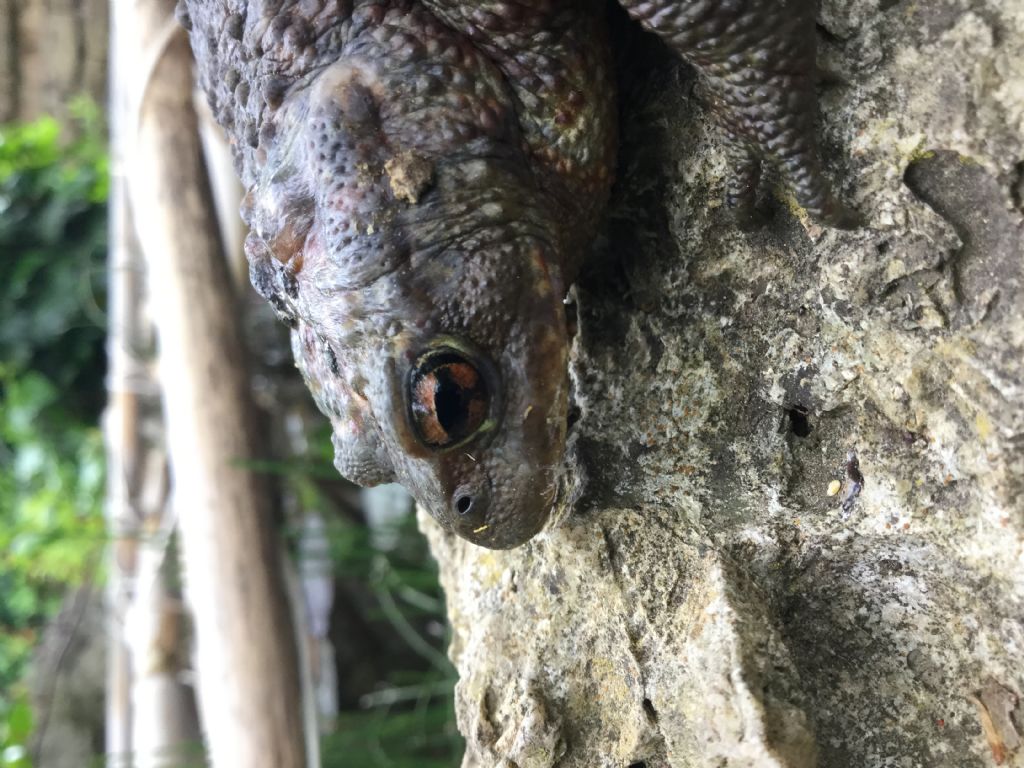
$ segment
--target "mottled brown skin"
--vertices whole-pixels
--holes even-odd
[[[359,485],[398,480],[447,528],[484,547],[505,548],[523,543],[540,530],[565,494],[568,340],[563,300],[607,197],[613,174],[616,139],[614,95],[602,2],[595,0],[421,0],[183,0],[178,13],[190,34],[204,88],[217,117],[232,137],[247,196],[243,213],[252,230],[246,245],[253,283],[292,327],[295,357],[321,409],[333,422],[337,469]],[[752,208],[761,160],[776,164],[800,203],[813,215],[836,224],[846,221],[821,174],[814,137],[814,33],[812,5],[804,0],[632,1],[622,5],[700,69],[736,170],[726,197],[742,209]]]

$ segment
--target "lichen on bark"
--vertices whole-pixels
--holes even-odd
[[[468,745],[464,766],[858,766],[1022,766],[1024,639],[1024,261],[1021,200],[1024,174],[1024,5],[993,0],[944,0],[934,3],[825,0],[820,15],[822,142],[839,190],[866,218],[866,226],[848,233],[816,227],[783,199],[763,201],[775,213],[763,228],[740,232],[719,206],[726,163],[688,71],[649,39],[623,55],[622,139],[617,186],[606,226],[577,290],[579,325],[572,365],[580,414],[576,446],[587,489],[571,515],[522,548],[494,553],[454,538],[420,515],[441,568],[453,629],[451,655],[461,674],[455,705]]]

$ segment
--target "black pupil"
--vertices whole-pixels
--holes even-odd
[[[413,418],[421,439],[429,445],[444,446],[460,440],[476,432],[486,418],[488,407],[488,393],[483,377],[475,366],[459,355],[451,352],[442,352],[431,355],[419,365],[411,382],[411,402]]]
[[[437,382],[435,389],[435,411],[437,420],[446,432],[450,434],[460,433],[468,416],[468,402],[474,395],[474,391],[463,387],[453,379],[451,370],[446,366],[435,370],[435,374]]]

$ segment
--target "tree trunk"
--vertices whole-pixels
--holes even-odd
[[[619,179],[605,244],[578,288],[579,328],[572,364],[582,415],[577,431],[580,462],[589,477],[585,496],[567,520],[521,549],[490,553],[447,535],[421,515],[440,567],[454,633],[450,654],[460,670],[456,711],[469,748],[463,766],[768,766],[848,768],[897,765],[960,768],[1022,764],[1024,653],[1024,338],[1021,219],[1024,118],[1024,16],[1019,2],[874,3],[827,0],[821,13],[823,67],[836,75],[822,90],[823,136],[837,180],[869,222],[854,232],[824,231],[780,207],[764,229],[740,233],[717,209],[724,163],[684,68],[657,56],[627,65]]]
[[[129,161],[133,208],[146,255],[159,339],[161,374],[187,595],[195,617],[197,683],[203,724],[213,766],[220,768],[299,768],[306,763],[295,639],[281,568],[279,546],[271,520],[272,500],[265,478],[244,466],[260,452],[232,289],[204,168],[192,97],[191,59],[186,38],[172,18],[173,3],[138,0],[125,10],[135,26],[137,81],[144,88],[134,149]]]
[[[1024,184],[1024,18],[1019,3],[994,0],[825,0],[821,13],[822,137],[828,166],[867,224],[851,232],[822,229],[804,218],[792,200],[763,201],[775,213],[763,227],[744,232],[720,206],[727,161],[688,71],[650,37],[624,49],[619,176],[605,231],[576,290],[579,320],[571,364],[580,416],[571,439],[587,489],[572,513],[522,548],[486,551],[444,533],[424,515],[423,525],[440,564],[454,633],[450,653],[460,672],[455,705],[468,749],[463,765],[509,768],[665,766],[949,766],[1020,765],[1024,671],[1024,333],[1020,205]],[[218,55],[214,36],[198,40],[202,56]]]

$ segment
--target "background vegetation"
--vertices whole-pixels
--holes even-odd
[[[54,616],[68,587],[92,577],[102,545],[103,448],[98,422],[104,399],[104,307],[107,171],[102,129],[96,109],[81,104],[75,111],[81,138],[62,144],[60,125],[52,118],[0,130],[0,350],[0,698],[2,762],[7,765],[27,765],[24,748],[33,726],[24,683],[26,664],[48,618]]]

